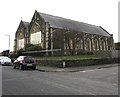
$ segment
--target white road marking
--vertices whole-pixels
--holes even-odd
[[[80,71],[83,72],[95,71],[100,69],[95,69],[94,70],[90,70]]]

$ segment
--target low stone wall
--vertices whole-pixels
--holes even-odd
[[[61,67],[61,66],[63,62],[62,60],[37,60],[37,65],[47,66],[60,67]]]
[[[120,50],[113,50],[111,51],[112,55],[112,58],[120,58]]]
[[[96,65],[105,64],[120,63],[120,59],[116,58],[106,58],[102,59],[88,59],[74,60],[37,60],[37,64],[40,65],[47,66],[62,67],[68,67],[81,66],[85,66]]]
[[[107,58],[105,57],[114,58],[120,58],[120,50],[109,50],[107,51],[94,51],[94,54],[98,57]]]

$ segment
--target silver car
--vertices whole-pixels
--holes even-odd
[[[6,56],[0,56],[0,65],[12,65],[12,62],[10,58]]]

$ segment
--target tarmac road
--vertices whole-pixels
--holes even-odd
[[[18,69],[13,69],[13,67],[11,66],[3,66],[2,69],[2,95],[118,95],[118,66],[117,66],[106,68],[97,69],[85,70],[77,72],[41,72],[37,70],[24,70],[22,71]]]

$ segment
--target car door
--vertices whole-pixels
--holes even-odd
[[[18,60],[19,56],[14,62],[15,67],[19,67],[16,65],[18,64]]]
[[[19,67],[20,61],[22,60],[22,56],[18,57],[15,61],[15,63],[16,67]]]
[[[20,56],[18,59],[17,67],[18,66],[19,66],[21,61],[23,60],[23,56]]]

